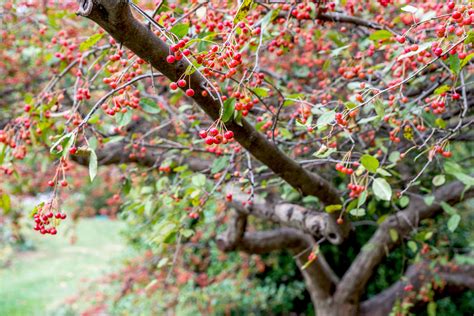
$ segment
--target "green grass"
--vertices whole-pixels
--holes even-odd
[[[10,266],[0,270],[0,315],[10,316],[49,315],[67,298],[75,294],[91,280],[118,268],[126,248],[119,233],[121,227],[120,222],[95,218],[81,220],[77,227],[77,243],[71,245],[68,238],[60,235],[54,236],[42,236],[38,234],[27,232],[27,238],[33,240],[36,249],[32,251],[19,252],[14,256]],[[65,227],[60,227],[63,233]]]

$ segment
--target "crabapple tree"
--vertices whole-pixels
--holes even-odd
[[[51,192],[49,201],[38,205],[30,214],[32,228],[40,234],[56,235],[69,211],[62,205],[68,194],[82,188],[75,169],[88,167],[82,181],[97,181],[98,170],[118,165],[121,192],[112,199],[121,205],[121,212],[137,238],[148,244],[160,259],[159,269],[189,269],[185,254],[207,233],[209,243],[224,253],[239,252],[258,255],[284,250],[293,255],[317,315],[405,315],[428,304],[432,311],[437,298],[474,288],[474,268],[466,256],[454,256],[449,240],[469,214],[474,187],[473,147],[474,53],[474,6],[470,1],[343,0],[339,1],[309,0],[284,2],[195,0],[129,1],[125,0],[34,1],[6,0],[2,5],[0,107],[0,168],[3,183],[13,183],[34,173],[41,164],[46,175],[36,179],[41,190]],[[367,296],[367,287],[392,251],[401,248],[407,255],[398,280],[375,295]],[[342,249],[370,227],[372,234],[352,257],[340,250],[347,263],[343,271],[334,269],[327,245]],[[2,187],[2,209],[9,209],[9,191]]]

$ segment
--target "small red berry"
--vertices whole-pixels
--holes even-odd
[[[207,137],[207,132],[205,130],[201,130],[199,133],[200,138],[204,139],[205,138]]]
[[[214,127],[209,130],[209,134],[212,136],[216,136],[219,132],[217,128]]]
[[[186,91],[186,95],[189,97],[190,97],[194,96],[195,92],[194,90],[190,88],[191,89],[187,89]]]
[[[232,131],[228,131],[224,133],[224,137],[227,139],[232,139],[234,137],[234,133]]]
[[[182,79],[180,79],[180,81],[179,79],[177,83],[178,85],[178,86],[182,88],[186,86],[186,81]]]
[[[168,63],[173,63],[177,60],[176,59],[174,55],[168,55],[166,59]]]
[[[178,89],[178,84],[176,82],[172,82],[171,84],[170,82],[170,88],[171,90],[175,90]]]
[[[405,43],[406,39],[405,37],[399,35],[399,36],[396,37],[396,40],[400,43],[402,44]]]
[[[458,11],[454,11],[452,15],[453,19],[457,20],[461,18],[462,16],[462,14]]]

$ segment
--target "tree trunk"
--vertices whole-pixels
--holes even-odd
[[[322,301],[316,302],[315,306],[315,310],[316,316],[353,316],[358,315],[358,311],[359,307],[357,304],[344,303],[336,302],[332,298]]]

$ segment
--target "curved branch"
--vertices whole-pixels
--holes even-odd
[[[400,243],[403,238],[409,235],[415,227],[417,227],[420,221],[434,216],[442,210],[440,203],[443,201],[453,205],[463,199],[474,195],[474,187],[465,192],[465,188],[463,183],[457,181],[446,185],[434,192],[435,200],[431,205],[427,205],[422,197],[418,196],[413,196],[409,206],[406,210],[396,213],[383,222],[366,245],[359,253],[342,279],[336,291],[335,296],[338,301],[350,301],[357,302],[367,282],[374,272],[376,267],[380,264],[390,250]],[[390,231],[394,230],[398,236],[395,240],[391,237]]]
[[[120,43],[127,47],[138,56],[147,61],[155,68],[172,81],[176,81],[184,75],[189,64],[185,59],[172,64],[166,62],[166,58],[170,51],[169,46],[144,25],[134,18],[126,0],[80,0],[81,8],[78,13],[94,21],[102,27]],[[270,142],[251,125],[243,119],[241,125],[234,121],[227,122],[226,127],[234,132],[235,139],[257,159],[266,165],[274,172],[291,185],[305,195],[312,195],[318,197],[324,204],[340,204],[339,192],[327,181],[319,176],[304,169]],[[207,80],[197,71],[189,76],[188,81],[195,91],[194,100],[212,119],[218,120],[221,109],[220,103],[208,91]]]
[[[414,292],[418,292],[425,284],[433,282],[436,276],[442,282],[443,286],[439,286],[435,287],[435,295],[442,296],[456,294],[468,289],[474,290],[474,265],[462,266],[449,265],[442,266],[438,266],[434,269],[430,268],[428,261],[423,263],[410,266],[402,280],[395,283],[387,289],[366,301],[362,302],[360,308],[360,315],[380,316],[389,315],[396,301],[405,297]],[[407,285],[413,286],[410,291],[404,291]]]
[[[338,225],[334,216],[325,212],[317,212],[295,204],[285,203],[270,204],[263,199],[256,196],[251,203],[247,203],[247,196],[236,190],[232,190],[233,201],[228,204],[242,214],[251,215],[290,227],[294,228],[309,234],[317,239],[324,238],[334,244],[340,244],[344,241],[350,231],[344,228],[349,226]]]
[[[338,278],[329,266],[322,254],[318,255],[318,258],[304,269],[302,268],[305,264],[309,253],[315,244],[311,237],[297,230],[289,228],[282,228],[269,231],[253,232],[244,232],[245,227],[243,218],[235,214],[229,225],[226,233],[218,237],[218,247],[223,251],[231,251],[238,250],[253,254],[261,254],[279,250],[289,250],[295,255],[297,263],[303,275],[307,289],[311,296],[314,305],[318,304],[330,297],[335,288]]]

